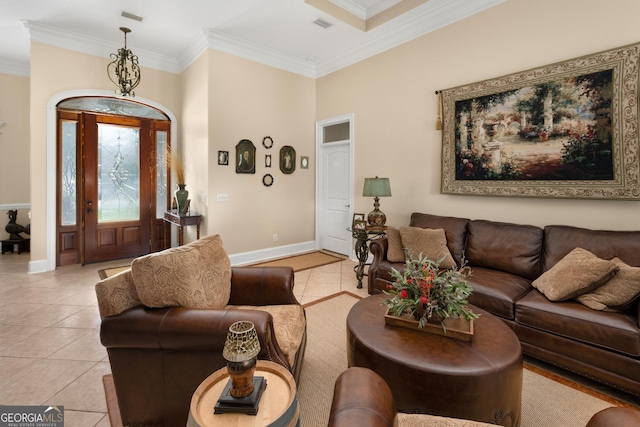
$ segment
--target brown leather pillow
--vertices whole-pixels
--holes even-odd
[[[601,259],[592,253],[582,248],[576,248],[538,278],[532,282],[532,286],[536,288],[541,292],[551,301],[562,301],[570,299],[591,291],[603,284],[616,274],[619,268],[614,262]]]
[[[386,235],[388,244],[387,253],[387,260],[390,262],[405,262],[405,255],[402,243],[400,232],[397,228],[389,226],[386,231]]]
[[[619,268],[618,273],[608,281],[593,291],[579,296],[575,299],[586,306],[595,310],[606,311],[624,311],[629,309],[630,307],[640,295],[640,267],[633,267],[628,265],[618,258],[611,259]]]
[[[211,235],[185,245],[150,254],[133,260],[131,271],[137,292],[142,305],[155,308],[176,306],[190,308],[215,309],[222,309],[228,304],[231,290],[231,269],[230,262],[219,235]]]
[[[447,246],[447,242],[444,229],[424,229],[417,227],[400,227],[400,234],[402,242],[402,246],[414,257],[418,257],[420,254],[436,262],[442,260],[439,265],[442,268],[454,268],[457,266]]]

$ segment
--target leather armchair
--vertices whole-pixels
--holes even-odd
[[[293,294],[294,277],[292,269],[287,267],[233,267],[232,271],[230,305],[221,310],[195,309],[178,307],[160,308],[150,308],[139,305],[114,315],[103,317],[101,325],[101,342],[107,349],[123,425],[136,425],[171,426],[186,425],[192,394],[201,382],[213,372],[226,365],[222,352],[229,326],[237,320],[248,320],[254,323],[261,345],[259,359],[272,361],[288,368],[297,381],[300,374],[306,345],[306,326],[300,343],[294,355],[286,356],[277,340],[273,314],[259,309],[267,306],[300,305]],[[236,308],[232,305],[253,306],[257,309]]]

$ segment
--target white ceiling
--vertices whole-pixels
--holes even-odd
[[[507,0],[429,0],[423,3],[413,0],[326,0],[365,20],[402,1],[419,5],[408,12],[368,31],[362,31],[300,0],[0,0],[0,72],[29,76],[29,41],[33,41],[105,57],[123,45],[123,34],[118,27],[125,26],[132,30],[127,39],[127,46],[139,57],[141,66],[177,73],[183,70],[208,47],[311,77],[319,77],[496,5]],[[141,22],[122,17],[122,10],[145,18]],[[326,29],[312,23],[319,18],[334,25]]]

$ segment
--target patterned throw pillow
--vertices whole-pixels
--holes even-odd
[[[388,244],[387,253],[387,260],[390,262],[405,262],[405,255],[402,243],[399,229],[389,226],[387,228],[386,235]]]
[[[618,258],[611,259],[619,268],[618,272],[615,276],[605,283],[591,292],[581,295],[576,298],[579,302],[592,309],[603,311],[627,311],[630,307],[640,295],[640,267],[633,267],[628,265]]]
[[[532,286],[536,288],[541,292],[551,301],[562,301],[570,299],[591,291],[603,284],[616,274],[619,268],[614,262],[601,259],[592,253],[582,248],[576,248],[538,278],[532,282]]]
[[[400,234],[403,247],[416,259],[420,254],[436,262],[442,259],[439,265],[442,268],[455,268],[456,264],[447,246],[447,242],[444,229],[424,229],[417,227],[400,227]]]
[[[140,301],[146,306],[154,308],[176,306],[188,308],[221,309],[225,307],[229,301],[231,289],[231,269],[230,262],[219,235],[211,235],[186,245],[151,254],[135,259],[132,263],[132,275]]]

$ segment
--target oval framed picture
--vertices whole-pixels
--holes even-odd
[[[273,139],[269,136],[265,136],[262,141],[262,145],[266,148],[268,149],[272,148],[273,144]]]
[[[264,186],[269,187],[273,184],[274,180],[272,175],[270,174],[265,174],[263,177],[262,181]]]
[[[291,146],[283,146],[280,150],[279,163],[280,169],[282,173],[286,174],[290,174],[294,172],[296,167],[296,154],[295,149]]]

